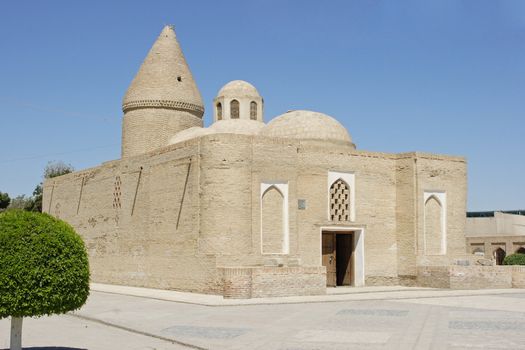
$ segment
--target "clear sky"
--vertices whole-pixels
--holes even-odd
[[[236,79],[247,80],[256,86],[264,98],[266,121],[290,109],[310,109],[334,116],[347,127],[358,149],[391,152],[418,151],[466,156],[468,163],[468,210],[525,209],[525,1],[470,0],[398,1],[385,0],[339,1],[226,1],[36,1],[0,1],[0,190],[11,195],[30,194],[39,181],[47,161],[60,160],[71,164],[78,170],[120,157],[121,100],[140,64],[165,24],[173,24],[206,106],[205,125],[211,124],[212,99],[223,84]]]

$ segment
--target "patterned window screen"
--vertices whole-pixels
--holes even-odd
[[[116,176],[114,185],[113,200],[113,207],[114,209],[118,209],[121,208],[121,181],[120,176]]]
[[[330,188],[330,217],[331,221],[341,222],[342,221],[350,221],[350,190],[348,185],[341,179],[334,182]]]

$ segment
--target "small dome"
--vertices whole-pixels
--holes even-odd
[[[270,121],[261,132],[262,136],[285,138],[292,138],[304,140],[329,140],[352,144],[352,140],[346,128],[335,119],[322,113],[304,110],[298,110],[294,111],[290,111],[279,116]]]
[[[235,98],[250,97],[256,97],[260,98],[260,95],[256,88],[251,84],[245,81],[241,80],[235,80],[228,83],[221,88],[218,93],[217,97],[231,97]]]
[[[205,135],[214,133],[210,130],[208,129],[210,128],[195,127],[191,127],[191,128],[186,129],[179,132],[172,136],[168,144],[170,145],[181,142],[185,141]]]
[[[207,135],[214,134],[229,134],[252,135],[257,135],[265,126],[265,124],[261,122],[253,120],[222,120],[216,122],[207,128],[197,127],[192,127],[176,133],[170,140],[168,144],[170,145]]]
[[[255,135],[259,133],[265,126],[265,124],[261,122],[253,120],[244,120],[240,119],[236,120],[230,120],[221,120],[216,122],[209,127],[215,133],[229,133],[236,134]]]

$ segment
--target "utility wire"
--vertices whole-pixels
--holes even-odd
[[[120,145],[118,144],[111,144],[113,145],[108,145],[104,146],[81,149],[70,151],[57,153],[53,153],[41,155],[30,156],[18,158],[10,159],[0,160],[0,164],[4,164],[7,163],[27,160],[31,160],[45,158],[57,156],[77,153],[86,152],[99,149],[105,149],[114,147]]]
[[[2,96],[0,100],[4,102],[3,104],[6,105],[10,103],[16,107],[29,109],[40,112],[47,113],[55,115],[61,115],[65,117],[86,118],[90,120],[97,119],[106,122],[121,121],[118,117],[103,115],[95,115],[79,112],[77,111],[73,112],[50,106],[43,107],[29,103],[26,101],[20,100],[15,98]]]

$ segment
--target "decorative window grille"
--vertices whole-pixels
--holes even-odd
[[[114,185],[113,200],[113,208],[116,209],[120,209],[121,207],[121,181],[120,176],[116,176]]]
[[[341,179],[334,182],[330,188],[330,217],[331,221],[341,222],[350,220],[350,190],[348,185]]]
[[[257,103],[253,101],[250,104],[250,119],[253,120],[257,120]]]
[[[222,120],[222,105],[221,103],[217,103],[216,107],[217,109],[217,120]]]
[[[239,101],[235,100],[232,100],[230,104],[230,109],[231,119],[239,119]]]

